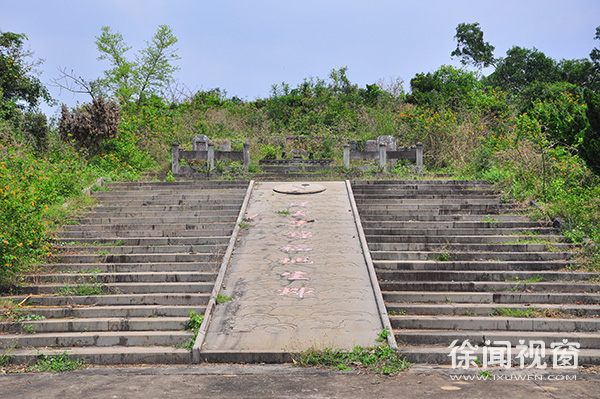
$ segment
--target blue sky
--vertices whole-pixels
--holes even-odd
[[[362,86],[384,79],[402,78],[406,86],[415,73],[432,71],[444,64],[459,66],[458,60],[451,60],[450,53],[457,47],[453,37],[460,22],[480,22],[486,40],[496,47],[495,56],[502,56],[514,45],[530,48],[535,47],[554,59],[587,58],[593,47],[600,46],[600,42],[593,40],[596,27],[600,25],[600,0],[505,0],[501,1],[473,0],[396,0],[255,0],[251,1],[233,0],[102,0],[0,0],[0,30],[26,34],[30,38],[28,44],[37,57],[44,59],[41,79],[46,84],[59,76],[58,68],[63,67],[89,79],[97,78],[108,65],[107,61],[97,61],[98,53],[94,42],[102,26],[109,26],[123,35],[133,52],[145,46],[160,24],[168,24],[178,39],[179,69],[175,77],[193,91],[219,87],[228,93],[249,100],[268,96],[271,85],[285,81],[294,87],[305,78],[316,76],[325,78],[333,68],[348,67],[349,80]],[[84,95],[75,95],[49,86],[52,96],[70,106],[90,100]]]

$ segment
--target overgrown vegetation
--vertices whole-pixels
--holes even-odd
[[[403,92],[401,79],[360,86],[352,83],[345,67],[333,69],[326,78],[312,77],[293,88],[285,82],[273,85],[269,97],[248,101],[229,96],[219,88],[176,96],[169,94],[178,58],[174,45],[178,41],[167,26],[160,26],[147,47],[138,51],[136,58],[127,58],[129,47],[120,34],[104,26],[96,40],[101,59],[110,64],[103,76],[86,81],[64,71],[56,81],[66,88],[90,94],[90,103],[63,112],[61,121],[49,123],[38,107],[41,102],[53,102],[34,69],[39,63],[25,47],[26,35],[0,31],[0,290],[7,292],[19,283],[17,275],[31,270],[33,264],[47,261],[53,253],[50,243],[52,232],[81,201],[81,190],[102,176],[114,179],[136,179],[144,172],[169,172],[171,145],[176,142],[189,151],[194,135],[205,134],[218,146],[228,141],[233,151],[240,150],[244,142],[250,142],[252,171],[256,172],[259,159],[301,158],[332,159],[337,166],[342,164],[342,146],[353,139],[358,148],[381,135],[393,135],[401,147],[423,142],[425,170],[490,181],[505,193],[506,198],[526,204],[535,199],[539,217],[557,217],[564,221],[564,234],[572,242],[584,244],[580,252],[585,269],[600,270],[600,157],[600,50],[594,47],[588,60],[553,60],[538,50],[513,46],[503,58],[494,55],[494,46],[484,41],[480,25],[460,24],[456,31],[457,48],[453,54],[467,66],[495,68],[490,75],[444,65],[432,71],[417,74],[410,82],[410,93]],[[241,173],[241,165],[233,161],[217,167],[233,179]],[[394,170],[402,177],[409,171],[402,163]],[[375,164],[364,176],[375,177],[379,171]]]
[[[395,374],[408,369],[412,365],[398,352],[390,348],[385,342],[371,347],[364,347],[358,346],[354,347],[352,351],[346,352],[338,349],[326,348],[321,349],[311,348],[304,351],[293,354],[292,357],[294,364],[303,367],[327,367],[335,370],[346,371],[354,369],[366,369],[377,373],[388,374]],[[377,342],[384,342],[390,333],[388,330],[384,330],[378,337]]]

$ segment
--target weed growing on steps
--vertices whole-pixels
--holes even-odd
[[[52,372],[58,372],[71,371],[85,368],[86,362],[81,359],[70,359],[67,354],[67,352],[64,352],[60,355],[49,356],[42,354],[38,355],[38,359],[36,364],[27,368],[27,371]]]
[[[198,315],[194,310],[189,310],[189,315],[190,317],[187,323],[185,324],[186,330],[193,330],[193,337],[181,344],[176,346],[176,347],[189,350],[190,351],[193,349],[198,333],[200,327],[204,319],[204,315]]]
[[[411,365],[402,355],[390,348],[385,343],[371,347],[365,347],[357,346],[350,352],[344,352],[338,349],[327,348],[321,349],[310,348],[302,352],[293,354],[292,359],[295,365],[303,367],[329,367],[335,370],[346,371],[356,368],[363,368],[377,373],[388,374],[395,374],[408,369]]]
[[[233,297],[225,295],[221,293],[218,293],[217,297],[215,299],[216,303],[219,304],[225,303],[230,301],[234,298]]]
[[[450,259],[450,254],[445,252],[440,254],[431,260],[440,261],[449,261]]]
[[[23,310],[14,301],[8,300],[0,300],[0,321],[5,322],[20,322],[27,321],[42,320],[46,318],[40,315],[27,313],[23,313]]]
[[[110,293],[110,291],[106,284],[99,282],[95,282],[90,284],[86,284],[68,285],[61,288],[57,292],[57,294],[63,296],[85,296],[102,295],[106,295]]]
[[[326,348],[320,349],[314,348],[310,348],[302,352],[294,353],[292,359],[295,365],[303,367],[329,367],[335,370],[346,371],[353,369],[351,368],[365,369],[378,373],[387,374],[395,374],[408,369],[411,365],[401,354],[390,348],[386,343],[383,343],[370,347],[355,346],[350,352],[344,352],[339,349]],[[377,342],[385,342],[391,333],[389,330],[385,329],[378,335]]]
[[[487,216],[487,217],[481,220],[481,222],[490,223],[495,223],[502,222],[502,220],[495,219],[489,216]]]
[[[542,282],[543,278],[540,274],[535,276],[525,280],[520,280],[520,278],[516,277],[512,279],[507,280],[507,282],[515,281],[518,283],[517,284],[507,291],[514,292],[520,292],[525,290],[525,288],[526,284]]]
[[[543,318],[541,317],[550,318],[565,317],[561,310],[557,309],[542,309],[533,307],[525,309],[520,309],[500,307],[495,307],[489,316],[519,317],[520,318]]]

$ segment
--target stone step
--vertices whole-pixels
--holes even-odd
[[[25,300],[24,306],[28,308],[41,306],[50,307],[83,306],[87,307],[104,306],[140,306],[144,305],[173,306],[205,306],[208,302],[210,297],[209,293],[193,293],[185,292],[181,293],[173,292],[169,293],[161,292],[156,293],[141,293],[97,295],[82,296],[37,295],[25,297],[16,297],[15,299],[20,302]]]
[[[165,262],[161,263],[157,262],[149,263],[66,263],[48,264],[40,265],[39,268],[45,272],[84,273],[115,273],[148,272],[217,272],[219,265],[217,261],[209,262]]]
[[[424,363],[445,365],[451,363],[450,350],[447,346],[435,346],[429,345],[427,346],[403,346],[399,347],[399,353],[403,354],[408,361],[414,363]],[[578,354],[578,365],[600,365],[600,350],[596,349],[582,349]],[[552,369],[553,360],[551,351],[547,349],[546,353],[541,362],[546,364],[548,369]],[[513,368],[519,370],[519,360],[516,356],[520,353],[515,347],[511,352]],[[483,349],[480,347],[473,352],[473,356],[477,356],[479,360],[483,358]],[[470,369],[482,370],[474,366],[470,366]],[[457,344],[460,345],[462,341]]]
[[[106,224],[129,225],[142,225],[165,224],[169,223],[178,224],[183,224],[196,223],[200,224],[217,223],[234,223],[238,215],[224,216],[220,216],[220,213],[203,216],[196,216],[181,214],[175,214],[172,211],[170,215],[147,217],[139,215],[128,217],[109,217],[99,218],[92,214],[87,217],[72,220],[74,225],[95,225]]]
[[[137,206],[129,206],[99,205],[87,208],[91,212],[109,212],[117,214],[120,213],[134,213],[141,214],[163,212],[176,212],[199,211],[209,212],[212,211],[225,211],[229,212],[234,211],[239,211],[241,205],[237,204],[229,204],[219,203],[217,204],[204,204],[200,205],[182,204],[153,205]]]
[[[239,207],[241,200],[225,196],[226,197],[208,200],[200,199],[159,199],[137,200],[132,198],[131,200],[116,198],[112,200],[107,199],[103,199],[102,203],[104,207],[112,207],[116,208],[131,207],[156,207],[179,206],[194,207],[197,209],[222,209],[219,207],[228,206],[235,206]],[[215,207],[217,208],[210,208],[210,206]]]
[[[475,193],[464,191],[452,191],[446,192],[441,190],[437,192],[399,191],[395,192],[375,193],[355,193],[355,199],[363,203],[372,201],[381,202],[384,200],[390,200],[387,202],[409,200],[414,199],[418,199],[440,201],[456,200],[461,201],[469,201],[467,203],[499,203],[499,199],[491,193],[479,192]],[[486,201],[484,202],[472,202],[474,201]]]
[[[353,188],[353,192],[356,197],[381,195],[390,194],[396,194],[400,195],[405,194],[445,194],[449,193],[454,194],[462,194],[474,196],[497,195],[497,191],[490,188],[480,187],[475,189],[472,187],[440,185],[433,185],[407,184],[402,186],[370,186],[362,187],[358,186]]]
[[[164,293],[207,293],[211,292],[214,284],[213,282],[162,282],[160,283],[118,283],[102,284],[99,288],[108,294],[110,293],[129,294],[141,294]],[[25,294],[58,294],[66,286],[62,284],[39,284],[37,285],[31,284],[23,286],[21,291]],[[90,286],[94,284],[77,284],[77,286]]]
[[[6,322],[0,322],[0,332],[9,333],[19,333],[27,331],[28,328],[32,328],[35,333],[48,333],[106,331],[150,331],[173,330],[184,330],[189,317],[155,317],[134,318],[104,317],[102,318],[87,318],[79,319],[75,318],[61,319],[50,319],[18,322],[14,323]]]
[[[475,204],[464,204],[448,203],[442,204],[425,201],[415,201],[411,203],[389,203],[377,204],[368,202],[357,204],[360,215],[364,210],[373,211],[418,211],[422,210],[429,211],[435,211],[442,214],[461,212],[480,212],[493,214],[500,213],[514,212],[520,208],[515,204],[485,204],[481,205]]]
[[[398,243],[396,242],[409,243],[438,244],[481,244],[504,243],[513,243],[526,244],[543,242],[554,243],[559,242],[564,239],[562,236],[551,234],[545,235],[536,235],[532,236],[524,235],[437,235],[433,236],[417,235],[414,236],[406,235],[399,237],[396,235],[369,235],[365,237],[369,243]]]
[[[55,246],[64,246],[84,244],[90,245],[107,244],[106,246],[146,246],[150,245],[155,246],[178,245],[211,245],[228,244],[230,236],[215,236],[211,237],[205,236],[199,237],[120,237],[112,238],[81,238],[76,241],[70,241],[67,239],[54,239]]]
[[[147,347],[139,346],[112,346],[110,347],[67,347],[56,349],[47,348],[33,349],[18,349],[10,350],[7,356],[10,356],[11,362],[15,364],[30,364],[35,362],[41,354],[48,356],[61,356],[65,351],[70,359],[81,359],[90,364],[107,365],[134,364],[189,364],[192,360],[192,354],[189,350],[172,347],[158,346],[151,346]]]
[[[596,305],[600,304],[600,293],[575,293],[529,292],[473,292],[443,291],[439,292],[425,291],[383,291],[382,293],[385,301],[389,303],[432,303],[437,304],[441,303],[452,304],[456,303],[481,304],[498,304],[499,307],[505,304],[554,304],[587,305]]]
[[[46,333],[24,334],[8,334],[0,335],[0,349],[36,347],[40,348],[49,347],[55,348],[68,347],[99,347],[122,346],[168,346],[173,347],[182,345],[193,338],[193,333],[189,331],[114,331],[100,332],[95,331],[91,332],[71,332],[58,334],[54,332]]]
[[[492,235],[549,235],[557,233],[555,228],[522,228],[518,229],[508,228],[483,228],[469,228],[463,229],[459,228],[443,229],[397,228],[364,228],[364,232],[366,236],[384,235],[389,236],[427,236],[429,237],[455,235],[461,236],[476,235],[481,235],[485,236]]]
[[[44,307],[31,307],[23,308],[24,313],[39,315],[48,319],[53,318],[95,318],[118,317],[122,318],[143,317],[189,317],[189,311],[191,310],[198,314],[204,314],[206,307],[203,305],[109,305],[105,306],[83,305],[75,305]]]
[[[475,281],[466,282],[438,281],[421,281],[393,282],[381,281],[380,286],[383,291],[441,291],[470,292],[493,292],[512,291],[535,292],[580,293],[595,293],[600,292],[600,285],[596,283],[551,282],[537,282],[533,283],[505,282]]]
[[[225,218],[231,218],[235,219],[239,214],[239,210],[234,209],[217,211],[213,210],[195,210],[191,209],[185,210],[156,211],[143,209],[134,210],[126,212],[105,211],[102,207],[97,207],[86,213],[86,218],[101,218],[103,219],[108,218],[112,219],[125,218],[158,218],[166,216],[171,216],[181,218],[192,218],[196,217],[200,218],[217,216]]]
[[[469,271],[530,271],[557,270],[569,267],[575,264],[575,262],[562,260],[554,261],[431,261],[427,260],[423,261],[415,260],[377,260],[372,262],[377,270],[446,270]]]
[[[102,185],[110,189],[121,189],[126,188],[129,190],[137,190],[172,189],[177,188],[186,189],[215,189],[238,188],[245,188],[249,185],[247,180],[215,180],[211,181],[207,180],[181,180],[172,182],[160,181],[142,181],[120,182],[107,182]]]
[[[63,240],[74,241],[84,238],[91,238],[95,240],[101,240],[105,239],[112,240],[118,240],[124,238],[173,237],[195,237],[230,236],[233,230],[233,227],[229,228],[223,228],[199,230],[189,230],[183,231],[166,227],[164,230],[136,230],[130,231],[126,230],[122,231],[64,231],[55,233],[55,238]]]
[[[433,207],[429,208],[415,209],[411,205],[408,210],[400,206],[394,208],[382,209],[381,207],[373,208],[366,206],[358,210],[362,218],[368,220],[376,220],[377,217],[402,218],[413,218],[413,220],[421,220],[418,218],[426,218],[439,216],[473,218],[476,220],[481,220],[487,217],[500,219],[502,217],[523,217],[526,216],[512,213],[508,213],[497,207],[493,207],[489,210],[484,207],[450,207],[440,208]],[[513,211],[512,207],[508,212]]]
[[[189,202],[187,200],[212,202],[219,201],[226,199],[230,202],[234,200],[241,202],[245,195],[244,190],[216,190],[210,193],[200,191],[178,192],[180,191],[168,192],[144,191],[131,192],[126,191],[92,192],[92,196],[103,203],[107,203],[119,201],[153,201],[157,200],[161,201],[184,202]]]
[[[357,198],[356,202],[359,209],[365,205],[372,206],[409,205],[427,205],[431,206],[448,205],[456,206],[465,205],[469,206],[472,205],[486,205],[497,206],[501,204],[497,198],[449,198],[445,199],[427,198],[422,199],[417,196],[414,198],[401,199],[397,198],[384,198],[380,199],[374,198],[365,199]]]
[[[580,349],[596,349],[600,338],[600,332],[577,332],[513,331],[500,331],[454,330],[403,329],[394,331],[395,336],[399,345],[424,345],[428,346],[435,345],[445,345],[447,348],[453,341],[458,340],[459,345],[468,340],[471,345],[484,346],[486,341],[508,341],[518,354],[520,349],[515,348],[522,343],[518,341],[523,340],[526,345],[531,341],[543,341],[547,351],[551,351],[551,343],[561,342],[565,339],[571,342],[575,342],[580,344]],[[451,353],[449,348],[447,354]]]
[[[458,330],[467,330],[486,331],[490,330],[501,331],[512,331],[561,332],[570,331],[575,332],[579,331],[596,332],[600,329],[600,319],[590,318],[533,318],[499,317],[481,316],[477,317],[455,316],[414,316],[389,316],[393,330],[410,329]]]
[[[434,229],[438,230],[443,229],[472,229],[476,230],[483,229],[520,229],[543,228],[552,227],[552,223],[545,221],[511,221],[495,222],[473,221],[459,221],[437,222],[407,221],[364,221],[363,226],[364,230],[373,229],[397,229],[414,228],[423,230],[428,229]]]
[[[435,214],[413,214],[403,215],[395,213],[376,215],[365,215],[361,213],[361,216],[372,222],[434,222],[438,223],[443,222],[451,222],[455,221],[464,222],[483,222],[490,219],[506,222],[525,222],[530,221],[528,217],[523,215],[505,214],[496,214],[492,217],[488,214],[447,214],[443,215]]]
[[[71,225],[65,226],[64,231],[73,231],[71,232],[82,231],[108,232],[115,231],[128,231],[145,230],[143,231],[154,230],[160,231],[169,230],[180,230],[184,231],[195,230],[208,230],[222,228],[226,228],[233,226],[234,222],[222,223],[196,223],[192,222],[188,223],[164,223],[142,224],[136,224],[133,220],[131,223],[121,224],[93,224]]]
[[[566,316],[583,317],[596,317],[600,316],[600,305],[550,304],[510,304],[512,303],[500,304],[446,303],[439,304],[409,303],[398,303],[390,302],[385,305],[390,315],[398,315],[465,316],[494,316],[503,314],[504,309],[508,309],[508,311],[523,312],[524,316],[529,314],[533,317],[541,317],[545,315],[549,317],[562,317]]]
[[[220,255],[213,253],[191,253],[176,253],[134,254],[64,254],[56,255],[61,262],[68,263],[154,263],[177,262],[208,262],[217,260]]]
[[[176,282],[210,282],[216,280],[217,274],[204,272],[131,272],[95,273],[74,273],[44,274],[28,275],[24,276],[24,284],[92,284],[97,282],[108,284],[117,283]]]
[[[74,245],[66,246],[59,246],[55,247],[60,255],[73,254],[149,254],[160,253],[164,254],[169,253],[212,253],[225,252],[228,244],[224,243],[222,244],[192,245],[163,245],[159,246],[151,245],[142,245],[130,246],[126,245],[118,246],[96,246],[90,245],[78,246]]]
[[[423,186],[436,186],[447,187],[451,186],[474,187],[481,187],[488,188],[492,186],[488,181],[482,180],[352,180],[351,183],[353,188],[368,187],[381,187],[385,186],[390,187],[401,187],[414,185]]]
[[[453,253],[456,252],[533,252],[556,251],[568,251],[572,249],[574,245],[563,243],[524,243],[512,244],[502,243],[498,244],[488,243],[452,243],[445,244],[437,243],[433,244],[425,243],[405,243],[401,242],[391,243],[384,243],[372,242],[368,244],[369,248],[372,252],[422,251],[441,252]]]
[[[582,281],[600,277],[599,273],[554,272],[550,271],[479,271],[429,270],[408,270],[404,271],[394,270],[376,270],[379,281],[458,281],[462,282],[469,281],[476,281],[515,282],[538,278],[544,281]]]
[[[510,252],[500,251],[492,252],[488,251],[472,252],[448,252],[439,251],[371,251],[371,256],[374,261],[381,260],[443,260],[445,259],[455,261],[488,260],[499,261],[497,260],[516,261],[542,261],[565,260],[570,258],[574,254],[567,252]]]

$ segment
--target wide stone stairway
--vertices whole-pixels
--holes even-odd
[[[27,276],[22,296],[13,299],[21,302],[23,311],[35,316],[19,323],[0,323],[0,347],[17,363],[27,362],[40,353],[52,354],[66,351],[72,356],[86,359],[89,363],[104,364],[147,363],[190,363],[193,333],[185,328],[192,312],[203,315],[248,187],[248,182],[159,182],[109,183],[103,186],[104,191],[92,192],[99,204],[56,235],[55,245],[59,251],[53,262],[41,266],[42,274]]]
[[[355,345],[371,345],[386,325],[394,331],[388,341],[415,363],[450,364],[452,348],[472,349],[480,360],[485,347],[499,343],[511,347],[513,360],[528,347],[527,356],[538,357],[540,345],[546,348],[543,360],[552,366],[551,347],[555,344],[576,344],[580,364],[600,364],[600,287],[598,273],[577,272],[574,249],[548,220],[532,221],[517,204],[502,199],[488,183],[480,181],[429,180],[292,183],[287,182],[203,181],[107,183],[92,194],[99,203],[55,236],[56,256],[36,274],[26,276],[21,295],[13,297],[27,316],[18,322],[0,322],[0,353],[17,363],[31,362],[38,354],[68,354],[94,364],[194,363],[199,361],[266,362],[290,361],[289,353],[318,345],[350,349]],[[195,343],[188,320],[207,313]],[[312,185],[324,188],[309,194],[301,191]]]
[[[580,344],[579,364],[600,364],[600,287],[597,273],[582,273],[568,270],[574,263],[571,245],[564,242],[550,221],[530,221],[515,204],[503,202],[487,183],[478,181],[354,181],[352,186],[370,251],[396,339],[401,350],[412,362],[450,364],[450,345],[461,346],[466,339],[481,359],[482,347],[495,341],[510,342],[512,356],[519,354],[522,345],[543,342],[547,350],[545,359],[551,366],[550,345],[566,340]]]

